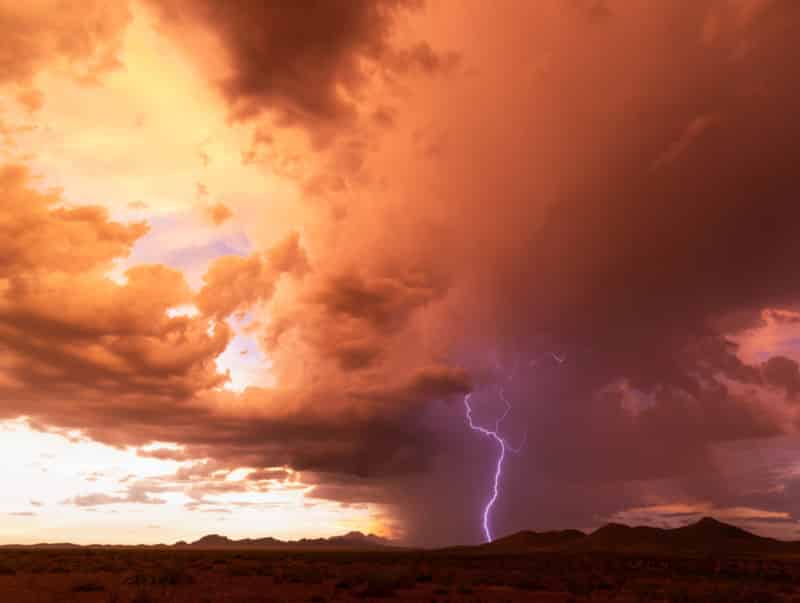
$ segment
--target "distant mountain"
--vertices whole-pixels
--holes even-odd
[[[714,553],[737,552],[800,552],[800,543],[780,541],[775,539],[762,537],[732,525],[707,517],[695,523],[682,527],[670,529],[639,527],[633,528],[616,524],[611,524],[589,535],[579,546],[585,550],[600,550],[617,551],[636,550],[669,553]]]
[[[617,523],[610,523],[588,534],[575,530],[548,531],[544,532],[522,531],[479,546],[461,546],[439,550],[443,552],[515,554],[542,551],[575,553],[590,552],[612,552],[668,555],[681,554],[789,554],[800,555],[800,541],[789,542],[758,536],[735,526],[707,517],[689,525],[670,529],[641,526],[633,527]],[[208,549],[319,550],[346,550],[375,551],[400,549],[392,541],[373,535],[355,531],[335,537],[284,541],[269,537],[235,540],[216,534],[207,535],[191,543],[181,541],[171,545],[140,545],[136,547],[115,547],[107,545],[91,545],[104,548]],[[0,548],[61,549],[79,547],[70,543],[42,544],[31,545],[0,545]]]
[[[240,548],[279,549],[330,549],[369,550],[395,547],[392,541],[370,534],[365,534],[355,530],[343,535],[328,538],[302,539],[295,541],[282,541],[271,537],[256,539],[245,539],[235,540],[219,535],[207,535],[192,543],[179,542],[172,546],[180,548]]]
[[[214,534],[204,536],[198,540],[191,543],[179,542],[172,546],[181,547],[222,548],[235,547],[242,548],[259,547],[261,548],[285,545],[286,543],[270,537],[259,539],[251,539],[233,540],[223,536]]]
[[[632,527],[617,523],[610,523],[587,535],[575,530],[539,533],[523,531],[474,549],[495,552],[524,552],[537,550],[579,552],[625,552],[667,554],[698,553],[800,553],[800,542],[789,542],[758,536],[740,528],[706,517],[695,523],[683,527],[668,529],[642,526]]]
[[[18,548],[47,549],[55,549],[76,548],[80,548],[80,546],[72,543],[36,543],[38,544],[24,545],[16,545],[12,544],[8,545],[0,545],[0,548]]]
[[[204,536],[198,540],[190,543],[183,541],[177,542],[173,545],[130,545],[126,546],[104,545],[97,544],[84,547],[70,543],[63,543],[24,545],[0,545],[1,548],[50,549],[85,548],[133,548],[166,549],[176,548],[183,549],[248,549],[281,550],[376,550],[386,549],[388,550],[400,548],[391,541],[372,534],[364,534],[357,531],[353,531],[346,534],[328,538],[304,539],[293,541],[284,541],[269,537],[254,539],[249,538],[236,540],[220,535],[214,534]]]
[[[539,532],[529,531],[522,531],[496,540],[488,544],[482,545],[483,548],[489,548],[493,550],[525,551],[548,550],[564,547],[586,538],[586,534],[580,531],[567,529],[569,530]]]
[[[593,532],[580,542],[574,544],[573,548],[581,550],[601,550],[605,551],[632,550],[647,550],[664,546],[671,539],[670,534],[671,530],[644,526],[632,527],[617,523],[610,523]]]
[[[308,544],[315,545],[354,547],[365,547],[369,548],[380,547],[389,547],[396,546],[390,540],[382,538],[373,534],[364,534],[359,531],[352,531],[344,535],[331,537],[326,539],[302,539],[296,542],[296,544],[304,545]]]

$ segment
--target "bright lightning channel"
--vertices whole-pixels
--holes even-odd
[[[491,496],[484,508],[482,516],[482,527],[486,541],[490,543],[493,539],[490,522],[491,512],[499,496],[503,467],[507,450],[518,454],[527,441],[527,430],[524,435],[522,443],[516,448],[512,447],[500,434],[500,427],[512,408],[505,395],[504,388],[498,387],[498,393],[505,406],[504,413],[495,421],[494,430],[476,424],[473,419],[471,401],[472,393],[465,395],[464,400],[467,421],[470,429],[479,433],[491,439],[498,445],[499,453],[496,463]],[[559,365],[563,365],[566,360],[566,356],[559,356],[553,352],[546,353]],[[530,366],[536,366],[538,359],[530,361]],[[517,367],[515,367],[509,380],[513,380]]]
[[[502,476],[502,470],[507,450],[518,453],[524,443],[518,448],[511,447],[500,434],[500,426],[511,410],[511,406],[505,396],[504,392],[501,387],[499,391],[501,400],[505,403],[505,409],[502,415],[497,419],[493,430],[475,424],[472,414],[471,394],[467,394],[464,398],[467,421],[470,429],[492,439],[499,446],[499,454],[496,464],[491,497],[484,508],[482,518],[483,531],[487,542],[493,541],[490,523],[490,514],[499,496],[500,481]]]

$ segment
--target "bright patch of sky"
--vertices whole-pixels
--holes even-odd
[[[191,485],[173,478],[178,468],[190,466],[198,461],[179,462],[138,456],[135,449],[114,448],[82,438],[76,433],[57,434],[32,430],[24,420],[0,421],[0,452],[7,461],[4,465],[4,481],[14,487],[4,488],[0,497],[0,543],[71,542],[83,544],[114,542],[122,544],[172,542],[180,540],[194,540],[208,533],[221,533],[233,538],[272,536],[283,539],[337,535],[356,528],[365,531],[379,529],[374,509],[310,498],[302,483],[276,483],[258,491],[232,492],[204,495],[203,504],[193,507]],[[150,503],[124,502],[125,497],[137,490],[145,492]],[[247,471],[240,470],[229,473],[229,480],[240,481]],[[157,444],[158,448],[176,448],[168,444]],[[83,505],[74,504],[76,498],[83,501]]]
[[[235,335],[223,353],[216,360],[218,370],[222,372],[229,371],[230,379],[225,388],[235,391],[242,391],[249,386],[264,387],[275,386],[275,380],[270,371],[272,364],[268,357],[264,354],[255,337],[247,332],[247,327],[253,320],[253,313],[246,313],[243,317],[231,318],[229,322],[233,328]]]
[[[160,263],[182,271],[190,285],[198,290],[203,284],[202,277],[213,260],[226,255],[247,255],[253,250],[249,239],[245,233],[232,227],[220,227],[205,223],[200,217],[192,213],[174,213],[154,217],[148,220],[150,231],[137,241],[130,256],[116,270],[122,270],[133,265],[147,263]]]

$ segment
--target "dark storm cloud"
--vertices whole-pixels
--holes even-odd
[[[405,0],[353,0],[346,2],[263,2],[256,0],[237,0],[221,3],[210,0],[151,0],[158,8],[165,24],[181,37],[186,37],[187,28],[198,27],[213,32],[218,38],[229,62],[229,73],[218,82],[219,88],[230,105],[232,113],[238,119],[255,118],[266,112],[275,113],[283,125],[311,126],[312,133],[321,138],[321,131],[338,123],[350,122],[356,117],[358,96],[372,69],[384,70],[389,74],[401,74],[416,68],[430,73],[448,68],[455,60],[451,55],[439,56],[428,44],[420,42],[408,49],[395,49],[389,43],[395,22],[405,11],[418,7],[421,2]]]
[[[731,40],[709,47],[700,36],[705,20],[729,3],[690,4],[678,2],[660,8],[643,24],[638,13],[621,15],[610,30],[589,42],[566,42],[552,58],[552,73],[541,96],[559,105],[559,119],[552,127],[563,136],[548,150],[561,162],[560,191],[530,235],[518,226],[511,251],[499,258],[500,271],[488,275],[487,290],[497,297],[497,315],[506,318],[501,337],[528,341],[539,334],[593,350],[592,362],[601,362],[602,378],[625,377],[641,388],[668,385],[691,391],[696,384],[691,374],[706,360],[724,372],[748,371],[721,342],[701,342],[707,351],[698,350],[697,340],[725,335],[709,327],[713,319],[733,313],[795,303],[799,289],[792,275],[800,250],[794,228],[798,218],[796,128],[786,121],[800,89],[784,72],[797,49],[787,23],[797,23],[800,12],[791,4],[773,3],[746,23],[729,23]],[[503,177],[529,183],[533,196],[536,184],[512,158]],[[508,199],[516,219],[532,198]],[[631,31],[635,24],[652,38]],[[623,54],[636,45],[638,57]],[[749,50],[737,56],[742,44]]]
[[[489,73],[480,85],[462,87],[464,105],[437,116],[449,140],[441,160],[428,175],[447,202],[455,236],[442,245],[456,258],[454,281],[467,292],[457,300],[473,314],[451,329],[464,328],[457,344],[473,372],[492,365],[493,353],[502,358],[499,382],[550,348],[566,354],[567,362],[557,373],[531,370],[508,387],[518,421],[529,424],[528,451],[509,463],[505,498],[496,513],[498,532],[518,527],[563,525],[567,516],[578,526],[596,525],[613,509],[636,503],[635,484],[655,480],[672,481],[672,495],[691,497],[714,494],[712,475],[720,469],[712,450],[718,443],[771,438],[793,430],[790,410],[771,407],[763,382],[787,389],[796,385],[793,362],[774,358],[761,367],[741,360],[731,337],[759,324],[763,308],[794,308],[800,299],[798,219],[800,128],[791,116],[800,94],[796,79],[785,76],[800,52],[793,30],[800,22],[800,10],[791,2],[735,2],[611,3],[600,27],[564,10],[552,16],[531,7],[500,19],[475,53]],[[447,434],[452,454],[439,475],[449,488],[461,479],[470,484],[452,495],[480,510],[493,454],[490,443],[466,440],[489,457],[463,461],[462,435]],[[426,521],[409,502],[404,508],[420,536],[452,541],[478,525],[454,514],[441,513],[451,521]],[[500,411],[497,391],[487,390],[486,401]],[[482,480],[483,491],[472,492],[475,480]],[[456,407],[450,421],[464,420]]]
[[[797,362],[789,358],[782,356],[776,356],[771,358],[763,365],[762,370],[765,380],[771,385],[782,388],[786,391],[787,396],[794,398],[800,390],[800,372]]]
[[[323,260],[319,269],[312,272],[304,283],[305,287],[289,307],[273,311],[272,324],[265,340],[271,348],[278,348],[288,336],[299,336],[308,346],[310,356],[334,361],[343,372],[363,371],[380,363],[386,354],[392,338],[406,330],[420,310],[440,300],[447,292],[447,285],[441,277],[435,274],[410,270],[398,274],[387,268],[368,270],[350,265],[328,275],[328,261]],[[421,363],[428,358],[420,358]]]
[[[463,369],[443,365],[420,368],[408,382],[396,387],[386,387],[369,390],[362,394],[365,398],[380,400],[395,400],[409,402],[421,402],[432,399],[444,400],[456,395],[464,395],[472,389],[470,377]]]

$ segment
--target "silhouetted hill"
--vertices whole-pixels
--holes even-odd
[[[693,524],[673,529],[666,529],[647,527],[630,527],[619,524],[609,524],[590,534],[583,541],[576,543],[574,548],[581,550],[626,551],[670,553],[755,552],[785,552],[795,549],[800,550],[800,544],[790,543],[758,536],[740,528],[706,517]]]
[[[522,531],[496,540],[482,547],[498,551],[500,550],[519,551],[551,550],[563,547],[586,538],[586,534],[579,530],[569,530],[538,532],[530,531]]]
[[[80,546],[75,544],[69,543],[36,543],[38,544],[26,545],[4,545],[0,546],[0,548],[23,548],[42,549],[55,549],[76,548],[80,548]]]
[[[269,537],[254,539],[249,538],[236,540],[217,534],[210,534],[190,543],[179,541],[172,545],[161,544],[151,545],[110,545],[94,544],[86,547],[69,543],[45,543],[30,545],[0,545],[1,548],[50,549],[85,548],[108,548],[191,549],[258,549],[281,550],[367,550],[396,549],[400,548],[391,541],[372,534],[364,534],[360,532],[354,531],[343,535],[328,538],[304,539],[293,541],[284,541]]]
[[[648,550],[662,546],[667,542],[669,530],[644,526],[631,527],[626,525],[615,523],[610,523],[589,534],[583,541],[574,544],[573,548],[581,550],[602,550],[606,551],[623,550]]]
[[[179,542],[173,546],[180,548],[204,548],[208,549],[231,548],[294,549],[358,549],[362,550],[388,548],[393,547],[393,542],[372,534],[366,535],[360,532],[354,531],[344,535],[327,538],[307,539],[302,539],[295,541],[283,541],[270,537],[258,539],[246,539],[234,540],[218,535],[207,535],[192,543]]]
[[[204,536],[198,540],[190,544],[185,543],[180,545],[176,544],[175,546],[191,546],[214,547],[219,547],[228,546],[234,542],[230,539],[219,535],[213,534]]]
[[[785,554],[800,555],[800,541],[789,542],[758,536],[738,527],[706,517],[690,525],[669,529],[641,526],[633,527],[617,523],[610,523],[589,534],[576,530],[549,531],[545,532],[522,531],[479,546],[455,547],[439,551],[511,554],[542,551],[581,552],[613,552],[667,555],[682,554],[742,554],[753,553],[781,555]],[[207,535],[191,543],[181,541],[171,545],[141,545],[135,546],[91,545],[100,548],[209,549],[321,550],[353,550],[370,551],[400,549],[393,542],[371,534],[351,532],[343,535],[325,538],[284,541],[269,537],[264,538],[235,540],[216,534]],[[0,545],[0,548],[52,549],[79,548],[73,543],[42,543],[33,545]]]
[[[768,541],[773,539],[761,537],[738,527],[724,523],[710,517],[705,517],[698,522],[686,526],[674,529],[673,532],[685,538],[705,538],[729,540],[735,540],[739,539],[752,540]]]
[[[633,527],[617,523],[610,523],[587,535],[575,530],[539,533],[523,531],[474,549],[496,552],[522,552],[539,550],[585,552],[625,552],[667,554],[706,553],[771,553],[778,554],[791,553],[800,554],[800,542],[789,542],[758,536],[740,528],[706,517],[695,523],[683,527],[668,529],[643,526]]]
[[[299,545],[321,545],[326,546],[331,545],[351,547],[388,547],[393,546],[393,542],[377,536],[373,534],[364,534],[359,531],[352,531],[344,535],[331,537],[326,539],[301,539],[295,543]]]

